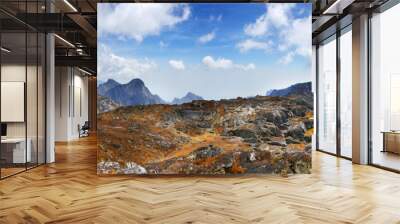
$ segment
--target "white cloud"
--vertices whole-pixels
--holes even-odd
[[[298,55],[305,56],[310,56],[311,54],[311,49],[312,45],[311,40],[312,33],[311,16],[303,18],[293,20],[292,24],[289,29],[285,30],[285,32],[282,32],[283,39],[281,41],[286,42],[289,47],[293,47]]]
[[[265,14],[261,15],[255,22],[245,25],[244,30],[245,34],[255,37],[261,36],[266,34],[272,26],[281,27],[288,26],[290,22],[289,16],[291,12],[290,11],[294,5],[292,4],[268,4]]]
[[[223,58],[219,58],[216,60],[212,59],[214,58],[210,56],[205,56],[202,61],[203,63],[204,64],[210,68],[220,68],[224,69],[231,68],[233,65],[232,61],[228,59]]]
[[[183,70],[185,69],[185,65],[184,65],[183,61],[179,60],[169,60],[169,65],[173,68],[177,70]]]
[[[270,41],[264,42],[258,41],[251,39],[247,39],[243,41],[238,43],[236,46],[240,51],[241,52],[246,52],[250,50],[256,49],[263,50],[268,50],[271,48],[272,42]]]
[[[293,9],[295,5],[293,4],[269,4],[268,7],[267,11],[268,17],[270,21],[273,25],[277,27],[288,26],[290,23],[290,17],[288,17],[292,14],[291,9]]]
[[[295,54],[294,52],[290,52],[288,53],[284,56],[284,57],[279,60],[279,63],[287,65],[285,64],[287,64],[291,63]]]
[[[256,68],[255,64],[251,63],[246,65],[236,64],[235,67],[246,71],[250,70],[254,70]]]
[[[215,31],[208,33],[198,38],[198,41],[203,44],[209,42],[215,38]]]
[[[206,56],[202,59],[202,63],[208,67],[208,68],[215,69],[228,69],[237,68],[243,70],[251,70],[255,69],[255,65],[252,63],[251,63],[247,65],[237,64],[233,63],[233,61],[229,59],[221,58],[214,59],[212,56]]]
[[[135,39],[137,42],[141,42],[146,36],[159,35],[162,30],[172,28],[176,25],[188,19],[190,15],[190,7],[186,4],[158,4],[154,3],[150,4],[146,3],[138,3],[132,4],[128,3],[124,4],[99,4],[98,17],[98,27],[100,35],[109,34]],[[145,17],[145,23],[143,20]]]
[[[282,51],[289,51],[284,57],[280,59],[280,63],[289,64],[293,59],[296,55],[304,57],[310,57],[312,53],[311,46],[312,45],[311,40],[312,31],[311,30],[311,17],[306,17],[299,19],[294,19],[289,27],[281,32],[280,38],[282,43],[280,44],[279,49]]]
[[[154,62],[146,58],[142,59],[128,58],[117,55],[112,52],[110,48],[103,44],[100,46],[98,54],[99,80],[115,79],[117,81],[124,83],[128,82],[134,78],[140,78],[148,72],[156,68],[157,66]]]
[[[300,18],[293,18],[294,8],[294,4],[269,4],[266,9],[265,13],[262,15],[253,23],[248,24],[244,26],[244,33],[253,38],[263,39],[263,41],[257,41],[250,39],[245,40],[237,44],[237,48],[242,52],[244,52],[255,49],[264,49],[269,47],[272,48],[272,43],[268,45],[265,39],[273,35],[278,42],[274,44],[277,50],[285,54],[286,55],[279,60],[280,63],[287,64],[293,61],[294,57],[298,56],[307,57],[311,56],[311,16]]]
[[[255,23],[248,24],[244,27],[244,31],[247,35],[255,37],[258,36],[264,35],[267,31],[269,22],[265,14],[264,14],[257,19]]]

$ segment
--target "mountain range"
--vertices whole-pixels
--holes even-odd
[[[162,104],[166,102],[157,95],[152,94],[141,79],[133,79],[129,82],[125,84],[121,84],[112,79],[110,79],[104,83],[99,85],[98,90],[98,94],[109,98],[113,101],[121,105],[127,106],[132,105],[141,105],[158,104]]]
[[[125,106],[138,105],[163,104],[181,104],[190,102],[194,100],[203,100],[203,98],[191,92],[189,92],[181,98],[174,98],[172,102],[168,102],[164,100],[156,94],[152,94],[150,90],[145,86],[144,82],[140,79],[132,79],[129,83],[121,84],[116,81],[112,79],[108,79],[107,81],[98,85],[98,95],[110,99],[107,101],[102,97],[103,102],[112,102],[113,104],[117,104]]]
[[[203,98],[191,92],[189,92],[181,98],[174,98],[171,103],[166,101],[156,94],[152,94],[141,79],[136,78],[125,84],[122,84],[112,79],[110,79],[98,85],[98,95],[102,97],[103,111],[107,111],[107,104],[110,108],[114,108],[117,105],[124,106],[139,105],[162,104],[172,104],[177,105],[191,102],[195,100],[203,100]],[[283,89],[274,89],[266,92],[266,96],[279,96],[284,97],[298,95],[312,96],[311,87],[311,82],[304,82],[295,84]]]
[[[278,96],[285,97],[295,95],[312,95],[312,86],[311,82],[306,82],[302,83],[299,83],[292,85],[287,88],[281,89],[275,89],[267,91],[266,96]]]

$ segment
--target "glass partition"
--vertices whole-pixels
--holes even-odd
[[[340,102],[340,151],[341,155],[348,158],[352,158],[352,38],[351,25],[342,31],[340,38]]]
[[[371,90],[371,109],[370,113],[371,125],[371,133],[372,147],[371,162],[376,165],[400,171],[400,103],[399,99],[400,93],[400,65],[398,55],[400,51],[400,32],[398,32],[398,21],[400,21],[400,5],[397,5],[384,12],[373,16],[371,20],[372,57]]]
[[[46,61],[45,63],[46,58],[45,45],[46,43],[45,34],[41,33],[38,33],[38,49],[37,80],[37,104],[38,102],[37,109],[37,127],[38,131],[37,136],[37,161],[39,165],[44,164],[46,159],[45,142],[45,105],[46,93],[45,89],[46,87],[45,80],[46,82],[45,75],[45,69]]]
[[[30,150],[27,151],[26,136],[27,131],[26,120],[26,79],[27,70],[26,61],[27,56],[26,47],[26,32],[4,33],[1,34],[1,45],[2,49],[1,64],[1,112],[1,124],[2,128],[1,145],[1,153],[2,167],[1,174],[3,178],[25,170],[26,168],[26,162],[30,162]]]
[[[45,47],[46,42],[45,35],[34,28],[27,25],[9,15],[0,12],[0,45],[1,49],[0,66],[0,88],[1,92],[0,103],[1,138],[0,151],[0,177],[1,179],[37,166],[41,164],[45,163],[45,60],[46,56]],[[29,12],[30,13],[35,13],[43,11],[43,1],[34,1],[28,2],[24,1],[14,2],[5,2],[1,1],[0,6],[6,6],[10,9],[14,9],[19,13]]]
[[[333,36],[323,43],[319,45],[318,52],[318,87],[319,91],[318,96],[318,141],[318,149],[324,151],[331,153],[336,153],[336,90],[336,40],[336,36]]]
[[[37,108],[38,102],[37,103],[38,93],[37,83],[38,75],[38,67],[37,65],[38,61],[38,57],[37,55],[38,51],[37,47],[38,37],[37,33],[33,32],[28,32],[27,35],[27,96],[26,100],[27,108],[26,106],[27,114],[27,151],[30,151],[29,155],[30,157],[26,167],[30,168],[37,165],[37,159],[38,155],[37,151],[38,147],[37,135],[38,129],[38,106]]]

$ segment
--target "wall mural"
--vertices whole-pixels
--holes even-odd
[[[268,173],[282,175],[311,172],[311,142],[313,131],[313,98],[311,83],[311,4],[263,4],[259,3],[229,4],[225,3],[213,4],[100,3],[98,9],[98,174],[125,174],[148,175],[170,174],[189,175],[213,175],[255,173]]]

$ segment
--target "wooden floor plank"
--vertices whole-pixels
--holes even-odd
[[[56,163],[40,167],[0,181],[0,223],[179,223],[388,223],[400,223],[400,175],[368,166],[354,165],[349,161],[318,152],[313,152],[313,173],[309,175],[297,175],[286,178],[268,175],[250,175],[231,177],[134,177],[130,176],[100,177],[96,175],[96,137],[91,137],[66,144],[56,144]]]

